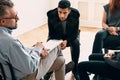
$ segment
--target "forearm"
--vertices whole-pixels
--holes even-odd
[[[12,65],[14,67],[24,73],[31,73],[36,70],[39,64],[39,58],[40,60],[39,53],[35,52],[37,51],[33,51],[29,53],[28,52],[30,51],[26,51],[22,49],[18,48],[13,48],[16,49],[16,50],[11,49],[13,50],[11,52],[15,53],[10,55],[13,57],[11,58],[12,57],[9,58]],[[19,60],[19,64],[18,62]]]
[[[105,23],[103,21],[102,26],[102,27],[104,30],[108,30],[109,28],[109,26]]]
[[[24,47],[21,43],[20,45],[20,43],[17,39],[11,46],[13,47],[10,47],[10,52],[9,50],[10,54],[10,57],[8,53],[9,59],[10,63],[11,61],[12,66],[21,71],[23,71],[23,73],[28,72],[26,73],[30,73],[36,70],[39,65],[40,55],[42,48],[38,47],[39,46],[34,46],[32,49]],[[19,60],[19,64],[18,62]]]
[[[117,32],[120,31],[120,27],[110,26],[109,26],[105,23],[103,21],[102,27],[103,25],[103,29],[108,31],[111,35],[117,35]]]

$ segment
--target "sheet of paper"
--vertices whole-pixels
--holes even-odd
[[[49,40],[48,42],[44,43],[43,44],[45,48],[48,52],[48,53],[54,49],[56,47],[62,43],[62,40]]]

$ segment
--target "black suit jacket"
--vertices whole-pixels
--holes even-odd
[[[67,40],[68,43],[75,40],[77,37],[79,33],[79,19],[80,15],[78,11],[79,10],[77,10],[73,8],[71,8],[71,12],[68,17],[66,21],[67,21],[66,24],[66,33],[64,36],[61,23],[61,22],[58,16],[57,8],[54,9],[47,12],[48,19],[48,23],[49,35],[48,34],[50,40],[51,39],[58,39]]]

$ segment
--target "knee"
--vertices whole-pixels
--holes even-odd
[[[57,60],[58,65],[61,66],[65,65],[65,60],[63,56],[59,56],[56,60]]]
[[[96,37],[100,37],[104,34],[101,32],[97,32],[95,36]]]
[[[84,62],[80,62],[79,64],[78,62],[78,72],[84,69],[82,68],[85,68],[86,64]]]
[[[98,32],[97,32],[95,36],[95,38],[100,38],[98,39],[103,38],[105,37],[103,36],[106,36],[107,31],[103,30],[102,30]]]

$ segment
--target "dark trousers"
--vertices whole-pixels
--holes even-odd
[[[94,43],[93,41],[93,46],[92,53],[102,53],[102,49],[103,47],[104,41],[108,34],[108,31],[104,30],[101,30],[97,32],[95,36]]]
[[[120,36],[119,34],[119,36],[114,36],[109,34],[108,31],[104,30],[100,30],[100,31],[96,33],[93,45],[92,53],[102,53],[102,48],[113,49],[115,49],[120,46]],[[119,33],[120,34],[120,31]]]
[[[103,58],[104,55],[102,54],[97,55],[99,54],[93,54],[89,56],[90,61],[89,59],[89,61],[85,61],[81,62],[78,64],[78,68],[80,79],[81,80],[90,80],[89,77],[88,72],[99,75],[102,77],[106,77],[111,79],[114,80],[120,80],[120,70],[115,68],[111,66],[106,63],[105,62]]]
[[[71,53],[71,57],[72,61],[76,64],[75,65],[72,71],[74,75],[75,74],[76,74],[78,70],[78,63],[80,52],[80,46],[79,39],[75,39],[75,40],[67,44],[70,44],[68,45],[70,48]]]

